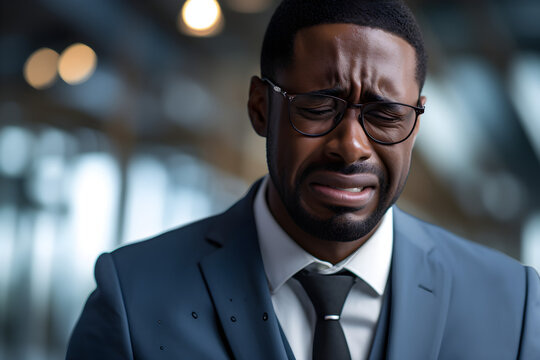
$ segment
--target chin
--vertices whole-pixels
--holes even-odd
[[[338,208],[332,209],[334,214],[328,218],[323,218],[307,211],[297,203],[292,210],[290,207],[288,211],[295,222],[302,230],[310,235],[325,241],[340,242],[351,242],[365,237],[379,224],[387,209],[386,207],[376,210],[364,216],[359,216],[354,214],[354,209],[344,208]]]

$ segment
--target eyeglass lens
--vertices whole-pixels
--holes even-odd
[[[347,102],[337,98],[321,95],[312,95],[302,94],[294,97],[290,103],[290,111],[291,121],[296,129],[305,134],[316,135],[327,133],[338,125],[347,109]],[[399,142],[406,138],[411,132],[415,122],[416,116],[416,112],[413,108],[403,104],[389,103],[374,103],[366,105],[363,109],[363,120],[365,131],[375,140],[386,143],[392,143]]]

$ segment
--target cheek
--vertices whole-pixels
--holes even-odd
[[[270,152],[269,157],[269,163],[273,168],[273,170],[278,176],[282,185],[290,183],[291,175],[295,166],[296,151],[294,137],[289,131],[288,126],[287,118],[282,115],[282,118],[275,117],[272,119],[268,129],[268,136],[267,140],[269,145],[267,150]]]
[[[407,178],[410,167],[411,153],[412,149],[406,145],[402,147],[397,147],[391,150],[387,156],[386,161],[388,171],[389,181],[391,183],[391,187],[397,189],[403,186]]]
[[[395,156],[394,173],[394,177],[393,181],[396,183],[393,185],[399,187],[397,188],[402,188],[407,180],[407,176],[409,175],[409,171],[411,164],[411,148],[405,148]]]
[[[307,138],[302,136],[291,129],[290,131],[285,130],[281,138],[280,154],[279,158],[283,167],[281,170],[286,178],[286,182],[291,186],[294,186],[307,166],[311,163],[317,151],[319,145],[316,139]]]
[[[290,187],[294,187],[306,168],[311,164],[316,162],[322,152],[324,145],[321,138],[308,138],[294,131],[288,122],[283,121],[282,126],[276,129],[275,147],[274,151],[275,159],[277,159],[276,168],[282,182],[286,184]]]

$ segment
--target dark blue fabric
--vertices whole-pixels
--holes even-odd
[[[261,182],[257,182],[246,196],[225,213],[169,232],[150,240],[130,245],[100,256],[95,269],[97,288],[90,296],[72,335],[67,354],[69,359],[290,359],[272,305],[258,245],[252,209],[253,196]],[[466,241],[394,208],[394,245],[391,275],[391,302],[385,339],[387,359],[515,359],[540,360],[540,280],[536,272],[497,252]]]
[[[390,315],[392,286],[391,285],[391,276],[390,276],[387,284],[379,317],[378,322],[372,343],[369,355],[369,360],[373,360],[386,359],[386,354],[388,335],[387,337],[388,332]]]
[[[293,353],[289,343],[283,331],[281,326],[279,326],[280,333],[284,344],[288,360],[295,360],[295,357]]]

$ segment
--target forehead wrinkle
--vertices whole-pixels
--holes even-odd
[[[410,86],[403,85],[415,80],[408,79],[406,70],[415,59],[409,59],[408,52],[414,54],[414,50],[404,40],[381,30],[347,24],[330,24],[301,29],[296,35],[294,45],[294,53],[292,64],[285,71],[284,84],[289,92],[304,92],[331,89],[342,90],[342,96],[352,102],[358,102],[362,94],[367,90],[393,100],[403,102],[415,101],[412,97],[417,97],[418,93],[412,94]]]
[[[359,88],[349,90],[351,97],[359,100],[360,95],[356,92],[359,91],[361,95],[366,91],[371,91],[386,98],[403,102],[415,101],[417,94],[412,94],[404,89],[396,85],[401,82],[395,78],[395,74],[400,74],[400,79],[402,83],[407,83],[409,79],[406,78],[407,72],[407,67],[410,67],[408,60],[413,60],[412,68],[415,69],[416,61],[416,56],[413,49],[409,44],[405,44],[408,52],[413,52],[413,56],[409,58],[405,57],[393,58],[393,61],[387,61],[389,58],[388,48],[381,47],[378,41],[372,37],[375,35],[392,38],[394,41],[385,44],[393,46],[395,51],[399,52],[400,43],[406,42],[395,35],[387,33],[383,30],[363,27],[355,25],[354,30],[356,34],[356,41],[352,42],[353,46],[343,47],[344,52],[342,56],[352,58],[351,85]],[[346,38],[342,40],[344,44],[351,39]],[[362,56],[365,54],[370,54],[373,56]],[[353,83],[358,80],[358,84]],[[360,74],[358,78],[356,74]]]
[[[361,56],[352,56],[348,51],[338,50],[336,54],[337,61],[333,62],[330,70],[333,74],[333,81],[335,86],[344,89],[343,97],[351,99],[357,99],[368,74],[365,69],[364,62],[361,58]],[[336,42],[340,45],[340,41]]]
[[[333,37],[333,42],[330,43],[333,48],[332,55],[337,60],[327,63],[330,67],[329,71],[334,72],[333,82],[345,90],[343,96],[353,102],[359,103],[364,91],[370,91],[375,92],[385,97],[388,97],[386,89],[391,88],[389,93],[393,93],[394,88],[388,78],[379,78],[380,63],[371,61],[371,58],[363,55],[374,51],[377,52],[377,45],[367,40],[367,36],[362,31],[363,27],[356,27],[355,30],[359,38],[354,39],[348,38],[341,38],[339,34]],[[383,85],[387,83],[391,86],[381,86],[381,79]]]
[[[338,56],[338,62],[328,63],[325,73],[325,77],[326,83],[330,84],[330,88],[340,90],[340,95],[344,98],[354,103],[361,103],[364,94],[368,93],[372,93],[391,100],[396,100],[400,98],[399,93],[397,92],[392,80],[383,74],[379,77],[379,72],[376,65],[371,66],[365,61],[358,57],[351,61],[345,56]]]
[[[366,59],[366,60],[363,64],[362,93],[371,92],[384,98],[386,98],[390,101],[404,102],[407,103],[413,101],[415,101],[417,94],[412,94],[402,87],[395,86],[400,83],[399,78],[404,82],[406,81],[403,70],[404,66],[402,62],[393,62],[377,61],[377,58]],[[401,71],[395,72],[396,67]],[[397,79],[396,74],[401,74]]]

